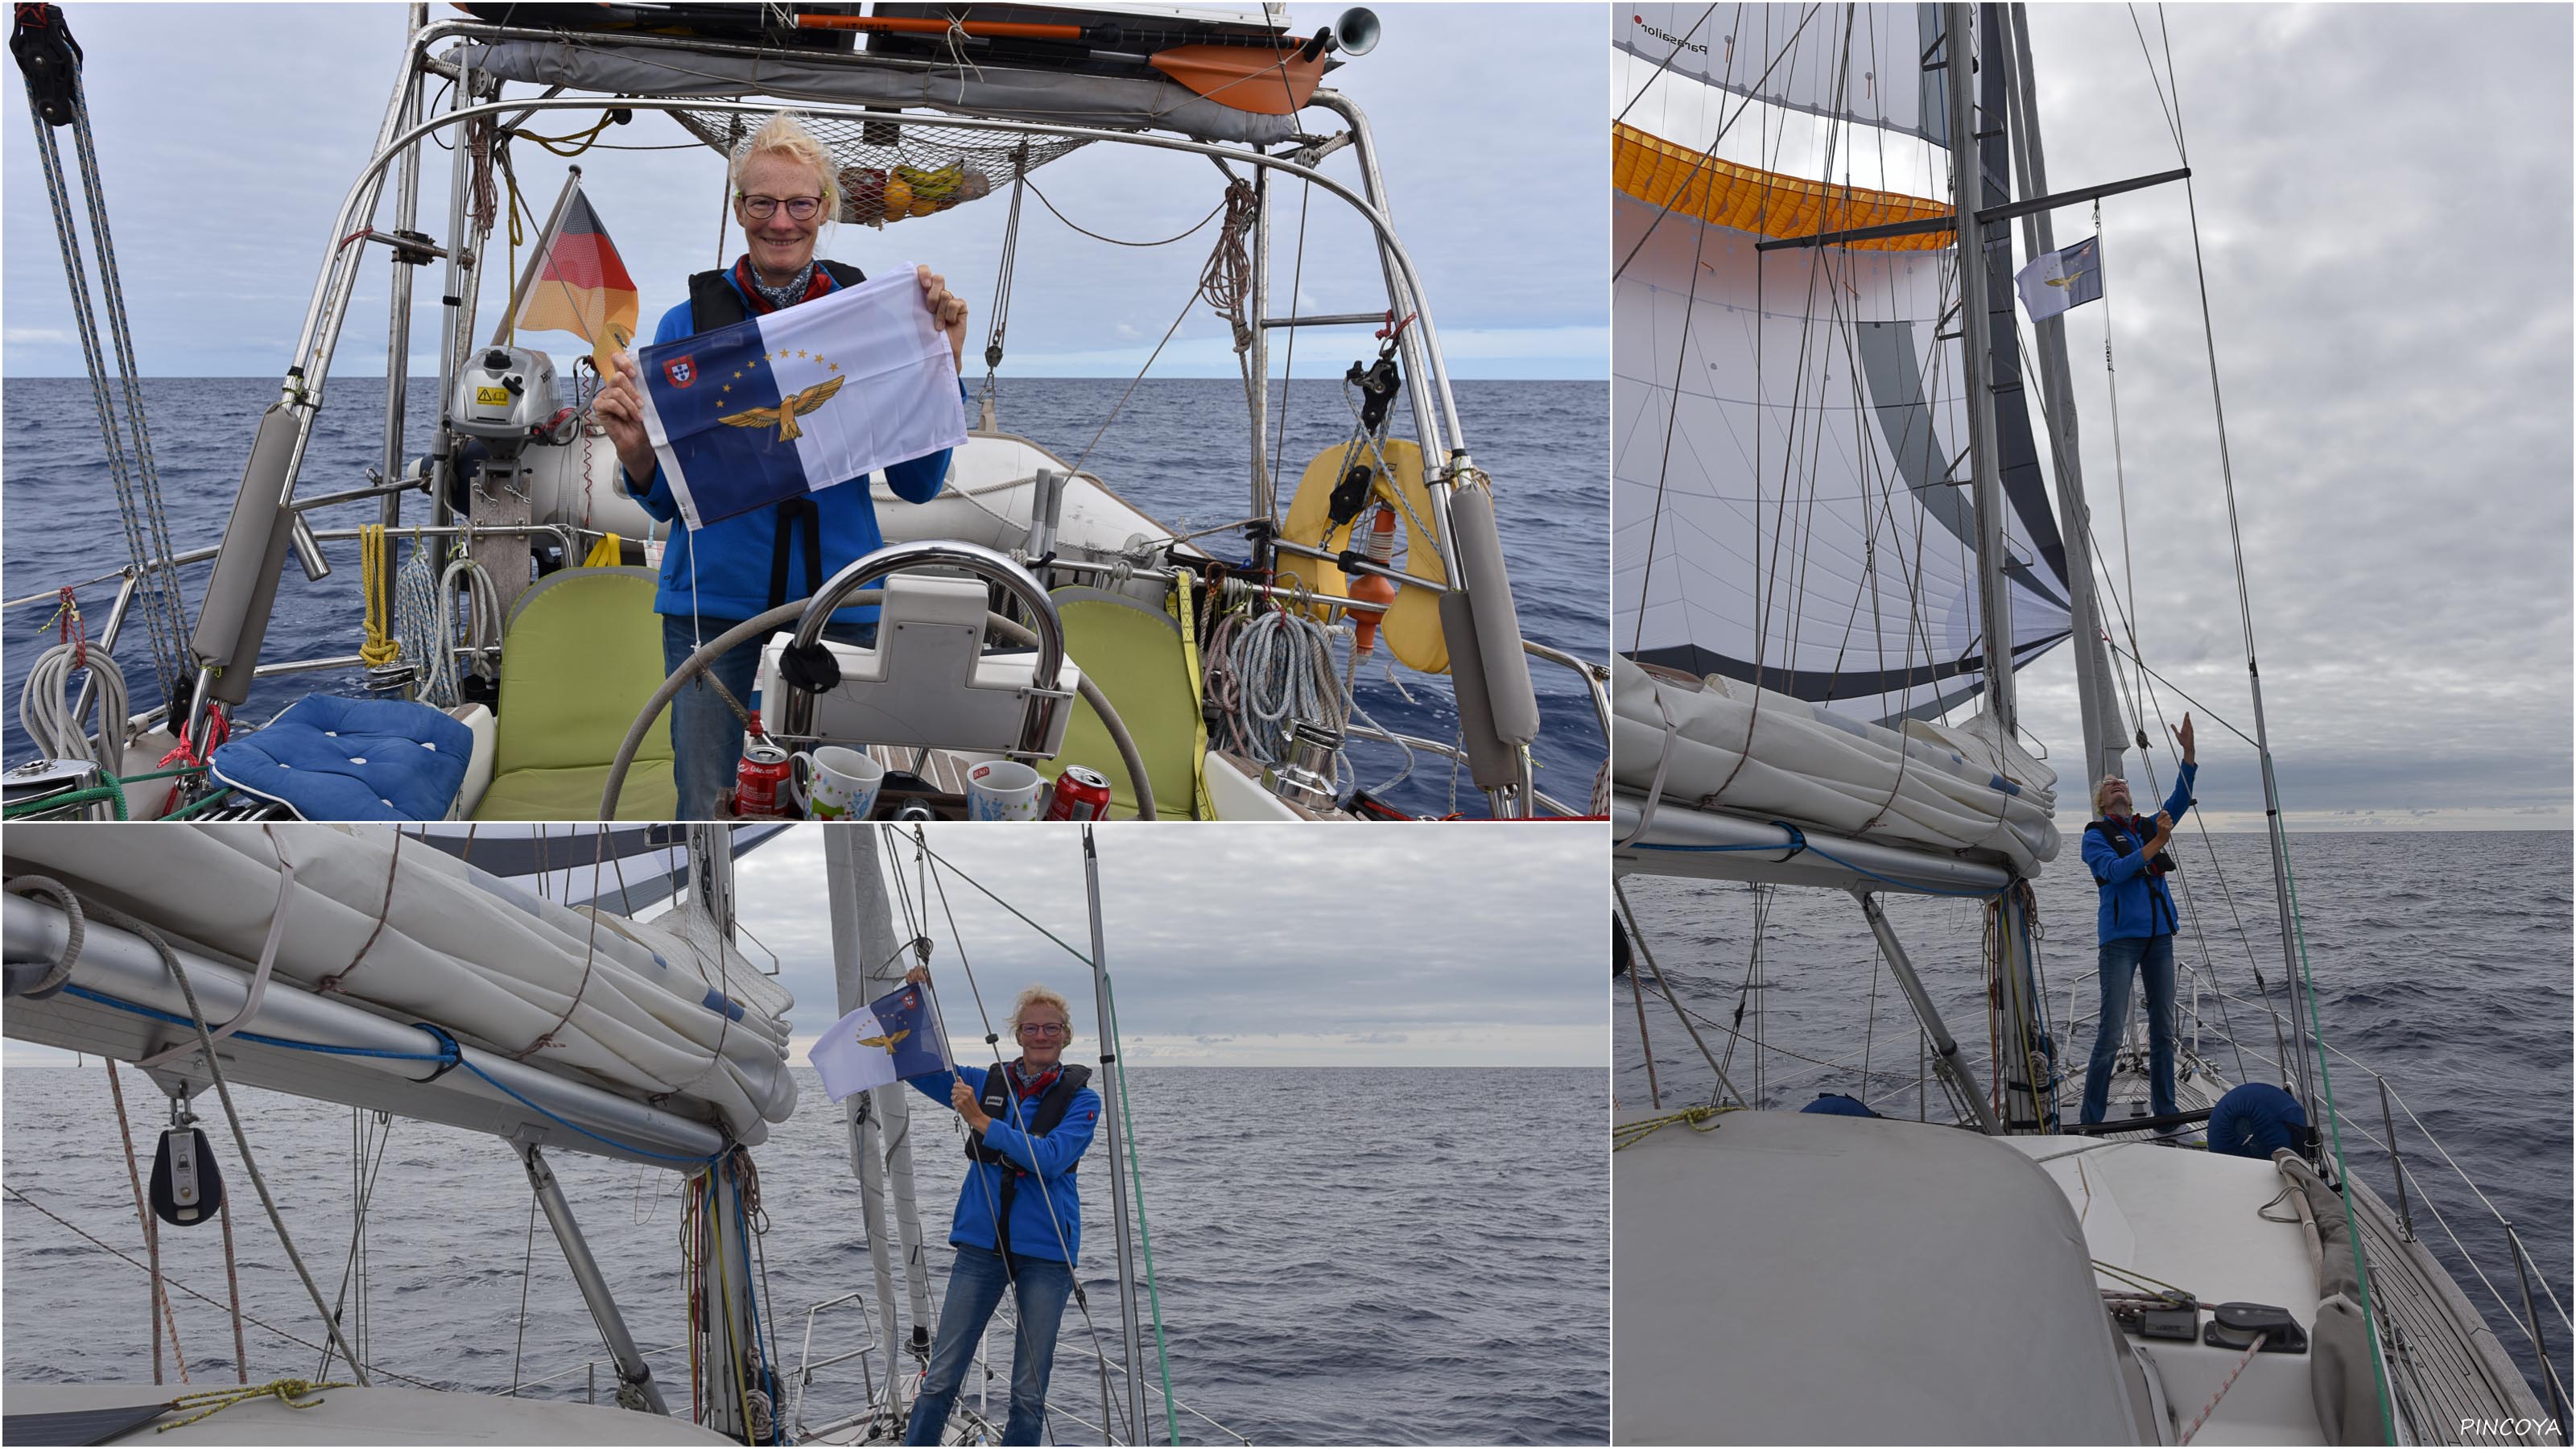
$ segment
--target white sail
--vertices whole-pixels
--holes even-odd
[[[1763,239],[1946,216],[1947,200],[1864,187],[1850,158],[1882,158],[1886,139],[1857,114],[1787,119],[1674,71],[1663,72],[1660,108],[1634,107],[1615,123],[1614,441],[1614,644],[1624,655],[1698,676],[1721,674],[1876,722],[1936,715],[1978,691],[1984,668],[1955,278],[1946,231],[1826,247],[1756,250]],[[2000,397],[2012,662],[2023,665],[2069,632],[2063,553],[2016,394]],[[1835,28],[1839,46],[1889,22],[1861,6],[1866,24]],[[1708,116],[1733,116],[1733,128],[1710,154]],[[1816,156],[1787,156],[1773,141],[1812,143]],[[1792,172],[1725,158],[1732,153],[1800,167]],[[1658,136],[1645,125],[1686,123],[1683,137]],[[1695,112],[1675,90],[1704,92]]]
[[[1681,80],[1794,110],[1831,115],[1945,144],[1945,71],[1923,71],[1921,61],[1939,37],[1937,5],[1721,4],[1622,4],[1611,11],[1614,49]],[[1632,114],[1627,118],[1660,134],[1673,135]],[[1624,106],[1637,92],[1623,89],[1617,97]]]

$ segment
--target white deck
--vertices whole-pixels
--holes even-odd
[[[2262,1208],[2281,1193],[2285,1181],[2271,1163],[2140,1142],[2040,1135],[2002,1139],[2037,1163],[2065,1192],[2094,1259],[2174,1285],[2208,1304],[2249,1301],[2282,1307],[2305,1328],[2314,1323],[2318,1294],[2304,1232],[2285,1202],[2267,1220]],[[2248,1364],[2194,1443],[2317,1444],[2323,1439],[2310,1395],[2309,1356],[2264,1353]],[[2158,1369],[2169,1404],[2187,1425],[2215,1395],[2242,1353],[2195,1343],[2139,1340],[2138,1345]],[[2113,1275],[2099,1274],[2102,1289],[2135,1291]]]

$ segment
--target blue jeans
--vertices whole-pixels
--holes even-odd
[[[2100,1016],[2087,1074],[2080,1119],[2086,1125],[2104,1120],[2109,1084],[2129,1005],[2133,971],[2145,979],[2149,1026],[2152,1112],[2159,1117],[2175,1114],[2175,973],[2172,935],[2107,940],[2099,944]]]
[[[1060,1319],[1074,1285],[1068,1264],[1012,1252],[1006,1268],[1000,1253],[958,1243],[934,1346],[921,1393],[912,1412],[904,1441],[908,1445],[938,1445],[982,1333],[1006,1290],[1016,1283],[1019,1321],[1013,1355],[1009,1414],[1002,1445],[1039,1445],[1045,1421],[1045,1399]]]
[[[680,689],[669,706],[679,821],[713,819],[718,805],[729,797],[736,782],[744,735],[742,724],[702,676]],[[742,621],[664,615],[663,638],[666,674],[678,671],[702,640],[712,640]],[[749,709],[764,638],[740,644],[717,658],[708,672]],[[823,632],[827,640],[866,647],[873,645],[877,628],[873,620],[862,624],[831,624]]]

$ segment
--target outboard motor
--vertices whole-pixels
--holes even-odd
[[[459,373],[451,414],[455,431],[482,441],[495,464],[512,465],[523,448],[532,444],[562,445],[578,434],[578,413],[561,404],[554,365],[549,357],[532,349],[494,346],[475,354]]]
[[[450,427],[467,444],[458,448],[451,463],[470,518],[490,532],[477,535],[473,557],[491,579],[504,618],[529,585],[531,545],[523,529],[534,520],[532,462],[521,457],[529,447],[557,449],[579,437],[583,419],[562,400],[552,359],[533,349],[495,345],[468,354],[459,370],[450,404]]]

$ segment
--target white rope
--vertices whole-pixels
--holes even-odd
[[[122,730],[128,715],[128,685],[122,673],[104,648],[63,643],[46,650],[30,668],[22,692],[20,721],[42,757],[57,760],[94,760],[105,775],[112,778],[123,773]],[[93,699],[101,723],[94,740],[74,711],[69,678],[86,652],[86,665],[97,685]],[[91,805],[86,813],[93,820],[111,819],[114,811],[108,802]]]
[[[459,703],[460,672],[456,658],[457,632],[454,600],[461,581],[469,595],[466,644],[477,651],[476,672],[485,672],[479,652],[498,642],[504,629],[496,589],[488,573],[468,556],[459,555],[440,570],[429,545],[416,540],[412,551],[395,577],[396,635],[402,656],[414,662],[414,697],[442,709]]]
[[[1256,764],[1279,764],[1287,758],[1288,725],[1300,720],[1341,726],[1352,719],[1387,733],[1343,691],[1334,658],[1331,629],[1288,609],[1257,612],[1233,635],[1227,648],[1227,663],[1239,687],[1233,712],[1244,749]],[[1395,776],[1373,788],[1380,793],[1403,779],[1414,767],[1414,753],[1405,746],[1406,764]],[[1333,758],[1337,783],[1352,773],[1346,748],[1336,748]]]

